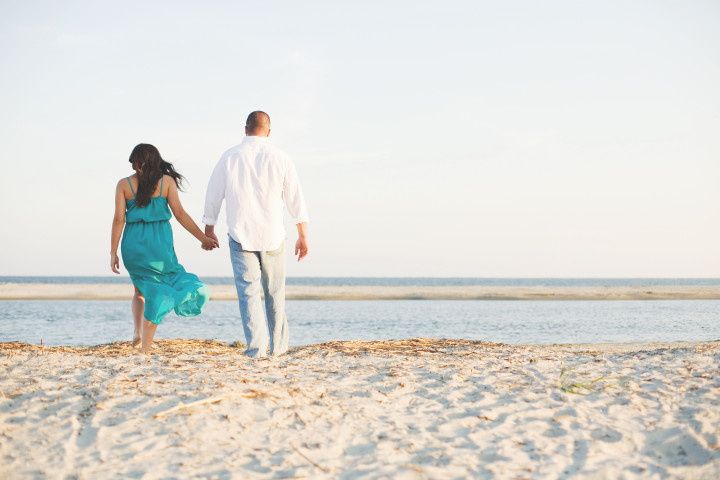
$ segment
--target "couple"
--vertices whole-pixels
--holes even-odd
[[[288,328],[285,310],[285,288],[283,204],[295,220],[298,233],[295,251],[299,261],[307,255],[307,212],[294,164],[281,150],[269,143],[270,117],[262,111],[254,111],[247,118],[244,141],[224,152],[212,173],[207,190],[203,220],[205,227],[204,233],[182,207],[178,193],[183,178],[170,163],[163,160],[157,148],[148,144],[139,144],[133,149],[129,160],[135,173],[117,183],[111,239],[111,270],[119,274],[118,243],[124,262],[135,288],[132,304],[135,331],[133,345],[141,344],[142,352],[149,353],[156,327],[171,310],[182,316],[197,316],[209,298],[209,288],[179,264],[174,250],[172,230],[169,221],[172,216],[209,251],[220,246],[214,229],[221,206],[225,200],[229,236],[228,241],[247,347],[245,354],[251,357],[283,354],[288,348]]]

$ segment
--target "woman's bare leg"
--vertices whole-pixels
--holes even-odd
[[[132,308],[131,306],[134,322],[134,334],[132,344],[134,346],[138,345],[141,341],[141,334],[143,317],[144,309],[144,298],[139,290],[135,287],[135,292],[132,301]]]
[[[147,320],[143,320],[142,327],[142,348],[141,346],[142,353],[149,354],[153,339],[157,326],[157,325]]]

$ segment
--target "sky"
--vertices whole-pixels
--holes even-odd
[[[310,212],[310,256],[297,264],[288,249],[288,276],[635,277],[720,277],[720,3],[716,1],[523,1],[207,2],[0,1],[0,214],[0,275],[109,275],[109,241],[116,181],[132,173],[127,158],[136,143],[152,143],[189,181],[181,198],[186,210],[200,223],[208,176],[223,151],[242,140],[245,117],[254,109],[267,111],[273,120],[272,141],[294,158]],[[200,275],[232,275],[226,240],[219,251],[207,252],[173,220],[176,253],[186,269]],[[294,227],[288,217],[288,246],[295,241]],[[225,236],[224,210],[217,231]]]

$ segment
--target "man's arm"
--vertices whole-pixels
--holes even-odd
[[[290,214],[295,220],[295,224],[303,223],[307,223],[309,220],[305,201],[296,171],[293,162],[288,159],[288,166],[285,178],[283,192],[283,198]]]
[[[298,255],[298,261],[302,260],[308,253],[308,241],[307,236],[309,219],[304,198],[295,167],[293,162],[288,159],[288,164],[283,191],[283,198],[290,214],[294,218],[298,233],[298,239],[295,246],[295,255]]]
[[[226,182],[226,158],[222,157],[217,163],[211,175],[208,185],[205,202],[204,213],[202,221],[205,225],[205,235],[216,240],[218,240],[214,231],[214,227],[217,221],[225,194]]]

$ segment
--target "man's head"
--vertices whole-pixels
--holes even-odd
[[[270,118],[268,114],[262,111],[253,111],[248,117],[246,122],[245,131],[246,135],[251,136],[269,136],[271,128]]]

